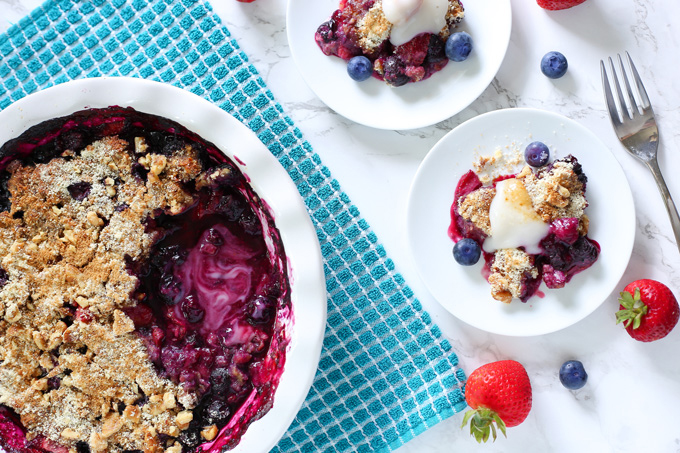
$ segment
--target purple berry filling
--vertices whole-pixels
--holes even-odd
[[[222,175],[200,185],[191,181],[185,189],[195,194],[196,203],[178,215],[160,213],[147,220],[146,230],[157,238],[149,259],[142,262],[128,261],[128,272],[139,277],[140,285],[131,297],[141,303],[124,311],[135,322],[136,332],[144,341],[159,374],[194,391],[199,399],[191,425],[178,438],[185,452],[217,452],[236,445],[250,423],[264,415],[272,407],[274,394],[283,369],[289,337],[288,327],[292,316],[285,255],[279,234],[266,206],[253,191],[244,175],[217,148],[171,120],[138,112],[130,108],[111,107],[83,111],[39,124],[0,148],[0,209],[7,210],[10,204],[5,167],[15,158],[27,163],[44,163],[66,151],[77,152],[102,137],[117,135],[131,143],[141,135],[154,151],[168,154],[189,144],[197,150],[206,173]],[[0,446],[10,453],[67,452],[65,448],[39,436],[28,442],[18,417],[10,408],[0,405]],[[88,198],[90,183],[76,183],[67,188],[76,201]],[[200,434],[202,428],[213,424],[219,428],[219,436],[207,444]],[[90,315],[88,311],[73,307],[73,316],[83,319]],[[139,180],[146,180],[147,171],[140,165],[134,174]],[[57,377],[48,381],[49,388],[57,388],[62,384]],[[8,281],[7,273],[0,268],[0,287]],[[78,451],[89,451],[87,445],[78,445]],[[115,209],[122,211],[129,207],[121,204]]]
[[[335,10],[330,19],[319,26],[315,34],[315,41],[325,55],[333,55],[348,61],[353,57],[362,55],[368,58],[374,65],[373,77],[385,81],[389,84],[396,87],[426,79],[444,68],[449,61],[445,53],[445,43],[438,35],[429,33],[420,34],[405,44],[397,46],[392,45],[389,39],[384,41],[369,53],[363,51],[361,47],[357,44],[359,39],[356,35],[355,24],[374,4],[374,0],[346,0],[341,3],[341,9]]]

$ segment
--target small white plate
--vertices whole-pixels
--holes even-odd
[[[635,232],[635,214],[632,194],[626,178],[619,164],[607,147],[590,131],[576,122],[554,113],[532,109],[507,109],[492,112],[473,118],[451,131],[436,144],[423,161],[413,181],[407,207],[407,236],[412,255],[421,277],[436,300],[460,320],[485,331],[511,336],[530,336],[550,333],[570,326],[593,312],[612,292],[625,271],[631,255]],[[459,266],[452,257],[453,242],[446,233],[451,221],[450,212],[456,186],[461,175],[472,168],[473,159],[480,155],[492,155],[496,149],[511,146],[523,150],[529,142],[543,141],[550,148],[553,159],[572,154],[579,160],[588,179],[586,193],[589,204],[586,213],[590,219],[589,237],[601,244],[600,258],[592,267],[576,275],[563,289],[550,290],[543,283],[540,288],[546,297],[533,296],[525,303],[515,299],[511,304],[504,304],[491,298],[489,284],[482,275],[483,259],[473,267]]]
[[[237,446],[230,452],[239,453],[268,452],[281,438],[298,412],[308,393],[318,366],[326,322],[326,292],[321,253],[316,233],[299,192],[289,176],[277,160],[259,140],[253,132],[229,114],[203,98],[171,85],[135,78],[113,77],[76,80],[49,88],[21,99],[0,112],[0,145],[24,132],[28,128],[46,120],[67,115],[86,108],[108,107],[114,105],[132,107],[139,111],[172,119],[214,144],[237,164],[248,178],[252,187],[270,208],[281,237],[289,264],[289,275],[293,308],[292,338],[282,376],[275,394],[273,408],[260,419],[251,424]]]
[[[341,115],[360,124],[381,129],[399,130],[412,129],[428,126],[444,120],[458,113],[472,103],[488,86],[496,75],[507,50],[511,28],[511,8],[509,0],[486,0],[464,1],[465,17],[455,30],[468,32],[472,36],[474,48],[469,58],[463,62],[451,62],[441,71],[424,81],[393,88],[374,78],[357,83],[348,76],[345,61],[337,57],[324,55],[314,40],[315,31],[338,8],[339,0],[289,0],[287,12],[287,29],[289,45],[294,59],[303,77],[309,86],[324,103]]]

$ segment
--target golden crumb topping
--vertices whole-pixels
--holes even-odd
[[[10,279],[0,291],[0,403],[14,409],[31,437],[41,435],[75,451],[77,442],[86,442],[93,452],[118,452],[126,450],[164,451],[157,435],[177,436],[182,428],[182,414],[191,410],[196,398],[179,385],[157,375],[143,341],[134,334],[134,324],[124,311],[136,304],[129,296],[138,285],[138,279],[127,271],[126,260],[146,257],[155,237],[145,231],[144,221],[156,210],[177,214],[193,202],[193,197],[182,188],[181,182],[196,178],[202,167],[190,146],[169,156],[149,153],[135,162],[129,149],[133,145],[138,152],[146,152],[148,147],[141,137],[132,145],[117,137],[107,137],[88,146],[78,155],[68,151],[46,163],[27,165],[15,160],[8,167],[12,209],[0,214],[0,264]],[[133,167],[140,165],[147,171],[146,182],[134,175]],[[143,397],[149,403],[136,405]]]
[[[489,214],[491,204],[495,196],[496,192],[495,187],[483,187],[470,193],[464,199],[460,201],[459,212],[463,218],[472,222],[487,235],[491,235],[491,228]]]
[[[358,36],[358,43],[364,52],[369,55],[389,39],[393,24],[388,21],[383,13],[382,4],[382,0],[376,0],[373,6],[356,22],[355,29]],[[446,24],[438,34],[445,41],[451,33],[451,29],[455,27],[464,17],[464,10],[459,0],[449,0],[448,8],[446,14]]]
[[[513,298],[520,298],[522,294],[522,284],[526,276],[533,278],[538,278],[538,271],[534,266],[532,257],[522,250],[521,249],[503,249],[495,251],[491,269],[491,273],[488,280],[491,286],[491,293],[493,298],[505,303],[510,303]]]

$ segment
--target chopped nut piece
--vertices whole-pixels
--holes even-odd
[[[48,348],[47,342],[45,338],[41,332],[37,331],[33,331],[32,334],[33,339],[36,345],[39,349],[43,350],[47,350]]]
[[[118,432],[122,428],[123,424],[123,420],[117,412],[112,412],[107,415],[102,426],[101,436],[104,438],[108,438]]]
[[[190,411],[183,411],[179,413],[178,413],[176,417],[176,423],[178,427],[182,430],[186,429],[189,425],[193,419],[193,413]]]
[[[88,298],[78,295],[80,296],[76,296],[76,303],[81,307],[86,308],[90,306],[90,302]]]
[[[14,323],[20,320],[22,316],[22,314],[18,307],[15,305],[11,305],[5,310],[5,314],[4,319],[10,323]]]
[[[134,141],[135,147],[135,152],[138,154],[143,154],[147,152],[148,146],[145,141],[144,137],[135,137]]]
[[[43,391],[47,390],[48,386],[48,384],[47,379],[40,379],[36,381],[35,381],[32,387],[39,391]]]
[[[63,236],[67,241],[72,243],[73,244],[77,243],[76,242],[75,237],[73,230],[67,229],[66,228],[63,232]]]
[[[141,412],[138,406],[133,405],[129,405],[124,409],[123,414],[124,419],[131,422],[135,424],[139,422],[141,418]]]
[[[165,453],[181,453],[182,451],[182,449],[181,444],[177,443],[175,443],[175,444],[169,447],[165,450]]]
[[[151,157],[150,172],[157,176],[161,174],[165,168],[167,164],[167,158],[162,155],[154,155]]]
[[[166,392],[163,396],[163,404],[166,409],[172,409],[176,407],[176,401],[175,397],[172,393],[168,392]]]
[[[201,435],[206,441],[210,441],[214,440],[218,433],[218,429],[216,425],[212,425],[208,427],[206,427],[201,431]]]
[[[89,444],[90,450],[96,453],[106,451],[108,444],[107,440],[101,436],[101,434],[97,432],[93,432],[90,436],[89,440]]]
[[[65,438],[66,439],[74,440],[79,439],[80,435],[79,433],[70,428],[67,428],[62,431],[61,436]]]
[[[103,219],[101,219],[95,211],[89,211],[87,215],[88,222],[93,226],[98,227],[102,227],[105,223]]]

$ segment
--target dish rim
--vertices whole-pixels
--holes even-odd
[[[78,79],[51,86],[15,101],[0,112],[0,145],[18,136],[30,127],[50,119],[68,115],[79,110],[116,105],[134,108],[141,112],[157,115],[174,120],[216,146],[239,167],[256,193],[264,200],[274,219],[274,224],[280,232],[286,254],[293,309],[293,327],[283,372],[274,395],[273,406],[266,414],[250,425],[233,452],[269,451],[282,437],[301,407],[313,382],[320,358],[327,315],[325,279],[321,252],[314,226],[296,187],[284,168],[250,129],[228,113],[205,99],[184,89],[157,81],[122,76]]]

